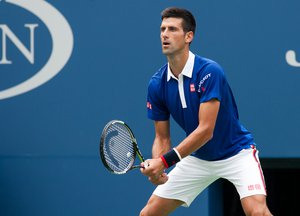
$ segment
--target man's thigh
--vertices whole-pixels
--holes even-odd
[[[169,173],[169,177],[168,181],[164,184],[157,187],[153,193],[157,196],[168,199],[179,200],[183,202],[183,206],[188,207],[193,201],[204,189],[218,178],[211,174],[211,169],[209,166],[209,162],[203,161],[196,158],[192,156],[188,156],[178,163],[174,169]]]

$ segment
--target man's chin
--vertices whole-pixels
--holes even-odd
[[[163,48],[162,52],[164,55],[168,55],[167,56],[172,54],[173,53],[169,50],[164,50]]]

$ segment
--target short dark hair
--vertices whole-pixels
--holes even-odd
[[[161,17],[162,21],[164,18],[182,18],[183,20],[183,24],[182,22],[183,28],[183,29],[185,33],[191,31],[195,34],[196,24],[195,18],[194,17],[191,12],[185,9],[181,8],[174,7],[171,7],[167,8],[161,12]]]

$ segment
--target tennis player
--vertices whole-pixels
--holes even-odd
[[[152,150],[152,159],[147,160],[149,167],[140,170],[153,184],[158,185],[146,205],[141,211],[140,216],[162,216],[167,215],[181,205],[188,207],[199,194],[214,181],[222,177],[233,183],[240,196],[242,206],[246,215],[266,216],[271,214],[266,204],[266,189],[263,175],[258,156],[258,152],[251,133],[242,126],[239,120],[237,108],[232,92],[222,69],[219,64],[209,59],[193,54],[190,50],[190,45],[194,38],[196,23],[192,14],[184,9],[171,7],[166,9],[162,13],[162,20],[160,30],[162,52],[166,55],[168,62],[154,74],[149,83],[148,89],[147,108],[148,117],[154,121],[155,129],[155,137]],[[174,148],[171,148],[170,127],[170,114],[186,133],[186,138]],[[163,171],[177,164],[168,175]]]

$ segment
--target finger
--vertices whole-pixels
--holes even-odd
[[[148,161],[144,161],[143,164],[144,168],[146,168],[150,166],[150,162]]]
[[[143,165],[141,165],[140,170],[143,174],[144,169]]]
[[[168,177],[167,174],[168,173],[163,173],[162,172],[161,177]]]
[[[147,160],[145,161],[144,161],[140,164],[142,168],[147,168],[150,164],[151,163]]]
[[[163,182],[163,183],[167,182],[169,177],[168,176],[165,172],[161,178]]]
[[[159,184],[163,184],[167,182],[169,177],[166,175],[165,175],[159,179]]]
[[[168,179],[161,179],[157,180],[155,180],[149,181],[153,184],[156,185],[160,185],[166,183]]]
[[[145,175],[146,172],[147,174],[147,170],[145,173],[145,170],[148,166],[149,168],[150,162],[146,160],[146,161],[143,162],[139,165],[141,166],[140,171]]]
[[[164,173],[158,176],[154,176],[148,177],[148,179],[152,184],[157,185],[163,184],[167,182],[168,181],[168,177],[166,173]]]

